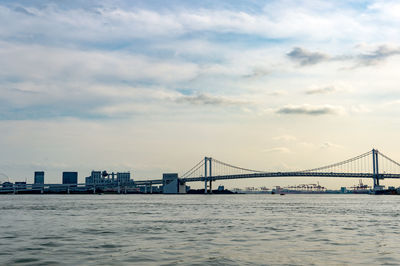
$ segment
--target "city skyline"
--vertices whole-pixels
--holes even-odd
[[[395,1],[337,1],[330,3],[319,1],[204,1],[200,2],[176,1],[163,2],[159,1],[70,1],[66,2],[48,1],[1,1],[0,6],[0,52],[3,59],[0,63],[0,142],[3,149],[0,159],[0,171],[16,180],[33,177],[33,171],[45,171],[51,182],[59,181],[62,172],[71,170],[80,172],[79,180],[93,169],[130,171],[134,178],[161,178],[162,173],[172,172],[183,173],[206,155],[237,165],[254,169],[280,171],[312,168],[336,162],[375,148],[399,160],[400,152],[395,143],[400,128],[399,113],[400,93],[398,87],[396,68],[400,64],[399,19],[400,4]],[[266,180],[253,181],[257,185],[280,185]],[[337,187],[334,182],[317,179],[326,186]],[[280,182],[291,184],[303,182],[302,178]]]

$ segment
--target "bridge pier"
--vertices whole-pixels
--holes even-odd
[[[208,159],[206,156],[204,159],[204,170],[205,168],[204,178],[205,182],[204,193],[207,194],[207,180],[208,182],[207,177],[207,163]]]
[[[204,193],[207,194],[209,193],[212,194],[212,178],[211,180],[212,174],[212,158],[210,157],[205,157],[204,160],[204,170],[205,168],[204,178],[205,184]],[[208,185],[207,181],[208,183],[209,181],[209,187]],[[209,163],[209,168],[208,166]],[[210,190],[207,189],[209,188]]]
[[[378,150],[374,149],[372,150],[373,164],[373,176],[374,190],[378,187],[380,186],[379,181],[379,173],[378,156]]]

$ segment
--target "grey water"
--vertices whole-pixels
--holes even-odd
[[[1,195],[0,200],[0,265],[209,265],[275,265],[288,264],[295,265],[400,264],[400,196],[350,195],[145,195]]]

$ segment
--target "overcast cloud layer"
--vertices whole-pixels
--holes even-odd
[[[312,167],[361,153],[375,145],[400,159],[400,151],[391,144],[400,124],[398,119],[400,95],[397,69],[400,63],[400,4],[396,1],[269,1],[260,2],[246,1],[47,1],[1,1],[0,6],[0,141],[5,152],[2,156],[0,171],[16,179],[31,178],[33,170],[44,169],[58,182],[61,170],[74,169],[82,172],[81,179],[93,169],[130,170],[142,177],[158,177],[164,171],[183,172],[203,156],[210,155],[251,168],[290,169]],[[88,150],[79,162],[75,161],[75,154],[82,147]],[[291,136],[291,141],[285,141],[278,136]]]

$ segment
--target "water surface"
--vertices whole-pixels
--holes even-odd
[[[400,196],[345,195],[139,195],[0,195],[0,265],[12,264],[31,265],[171,265],[223,265],[324,264],[400,264]]]

